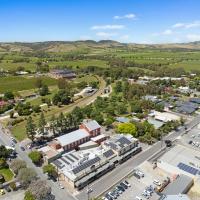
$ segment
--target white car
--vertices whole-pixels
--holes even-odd
[[[138,196],[136,196],[135,199],[138,200],[142,200],[142,198]]]
[[[158,180],[154,179],[153,183],[158,186],[161,186],[161,184]]]

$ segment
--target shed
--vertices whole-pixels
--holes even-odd
[[[193,180],[192,178],[182,174],[180,175],[170,184],[169,184],[163,192],[163,194],[167,195],[171,195],[186,194],[189,190],[193,184]]]

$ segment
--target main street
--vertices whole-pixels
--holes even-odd
[[[104,192],[106,191],[129,174],[130,173],[132,172],[134,168],[135,168],[142,163],[147,160],[153,155],[160,152],[161,149],[163,145],[163,142],[159,141],[153,145],[145,151],[130,159],[124,163],[118,166],[112,171],[90,185],[93,191],[90,195],[92,197],[96,197],[100,195]],[[186,133],[186,131],[184,127],[182,129],[178,131],[174,131],[170,134],[163,138],[163,140],[174,140],[185,133]],[[198,115],[191,121],[187,124],[187,131],[191,129],[195,126],[200,123],[200,115]],[[87,200],[87,192],[86,194],[87,189],[83,189],[76,197],[80,200]]]

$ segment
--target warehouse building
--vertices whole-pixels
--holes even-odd
[[[178,176],[172,183],[167,186],[163,192],[163,194],[168,195],[174,195],[185,194],[189,191],[193,184],[194,183],[192,178],[188,176],[182,174]]]

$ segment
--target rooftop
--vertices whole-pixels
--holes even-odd
[[[91,120],[89,121],[84,121],[83,124],[87,127],[89,131],[91,131],[101,128],[101,127],[96,120]]]
[[[163,193],[167,195],[174,195],[183,194],[187,192],[188,192],[188,191],[193,184],[193,180],[192,178],[185,175],[182,175],[182,174],[176,178],[173,182],[166,187],[166,189],[164,189]]]
[[[183,194],[178,194],[180,195],[166,195],[168,196],[164,195],[158,200],[190,200],[190,199],[187,195]]]
[[[79,140],[84,138],[89,137],[89,133],[85,130],[83,129],[79,129],[75,131],[69,133],[56,138],[56,140],[62,145],[60,146],[65,146]]]

